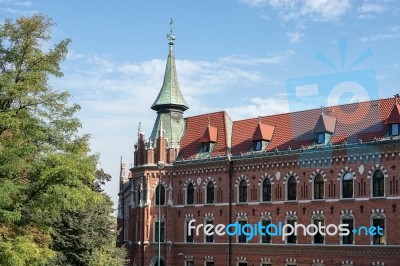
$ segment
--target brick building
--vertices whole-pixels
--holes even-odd
[[[161,265],[287,265],[337,266],[352,265],[400,265],[400,235],[397,223],[400,217],[400,140],[399,136],[400,104],[397,97],[372,101],[241,120],[233,122],[224,111],[183,118],[183,113],[189,108],[179,88],[173,52],[174,37],[171,30],[169,36],[169,51],[163,85],[157,98],[151,108],[158,113],[150,138],[146,138],[140,127],[134,154],[134,166],[125,174],[125,164],[121,161],[118,221],[120,232],[118,243],[127,246],[130,265],[158,265],[158,239],[160,244]],[[342,223],[360,231],[341,236],[337,234],[289,235],[284,239],[280,236],[256,235],[249,241],[245,235],[205,235],[202,229],[198,235],[187,227],[192,219],[194,225],[240,224],[241,226],[259,223],[264,226],[271,224],[338,225]],[[367,235],[360,228],[381,227],[381,234]]]

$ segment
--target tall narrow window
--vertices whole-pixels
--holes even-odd
[[[208,153],[210,150],[210,142],[204,142],[201,147],[201,151],[199,152],[204,153]]]
[[[205,231],[207,230],[207,232],[211,232],[213,233],[214,231],[214,221],[212,220],[206,220]],[[205,242],[209,243],[213,243],[214,241],[214,234],[210,234],[211,235],[205,235]],[[213,229],[210,229],[211,228]]]
[[[206,266],[214,266],[214,262],[206,262]]]
[[[350,233],[347,235],[343,235],[342,238],[342,244],[353,244],[354,242],[354,231],[353,233],[354,225],[354,220],[352,219],[343,219],[342,222],[342,224],[347,224],[347,227],[346,227],[349,231]]]
[[[290,200],[296,200],[297,198],[297,184],[296,180],[294,176],[291,176],[288,181],[287,186],[287,193],[288,191],[287,199]]]
[[[186,239],[185,239],[187,243],[192,243],[194,239],[194,228],[191,228],[191,230],[189,230],[189,225],[190,221],[186,221]]]
[[[187,187],[187,204],[190,205],[194,203],[194,187],[192,183],[189,183]]]
[[[391,127],[391,135],[394,136],[398,136],[399,134],[399,124],[392,124]]]
[[[373,221],[373,225],[376,229],[376,233],[377,234],[373,235],[373,244],[376,245],[384,245],[385,243],[385,219],[381,218],[377,219],[378,218],[374,218]]]
[[[383,197],[384,195],[384,175],[382,171],[380,170],[376,170],[373,176],[373,197]]]
[[[262,140],[256,140],[255,142],[254,140],[253,146],[254,144],[253,149],[255,151],[261,151],[262,147]]]
[[[318,230],[317,228],[317,231],[315,235],[313,237],[313,243],[316,244],[323,244],[324,242],[324,235],[322,235],[320,231],[324,232],[322,231],[324,230]],[[314,223],[318,228],[322,228],[324,225],[324,220],[320,219],[316,219],[315,218]]]
[[[247,202],[247,184],[245,180],[242,180],[239,185],[239,202]]]
[[[238,266],[247,266],[248,265],[247,262],[240,262],[239,261]]]
[[[245,234],[241,233],[239,234],[238,239],[238,243],[247,243],[246,237],[247,238]],[[243,220],[241,220],[240,222],[239,220],[240,228],[243,228],[243,226],[247,224],[247,221]],[[246,228],[246,233],[248,230],[248,228]],[[243,229],[241,229],[241,231],[239,232],[243,232]]]
[[[207,204],[211,204],[214,203],[214,185],[211,181],[209,182],[208,182],[206,190],[206,195],[207,199],[206,200]]]
[[[157,221],[156,223],[155,221],[155,242],[158,242],[158,239],[160,239],[160,242],[164,242],[164,223],[162,220],[161,222]]]
[[[318,136],[317,144],[324,144],[325,142],[325,133],[319,133]]]
[[[342,181],[342,198],[353,198],[353,177],[351,173],[348,172],[343,176]]]
[[[267,233],[266,232],[265,228],[263,232],[264,233],[261,238],[261,242],[264,243],[271,243],[271,235]],[[271,224],[271,221],[269,220],[263,220],[262,222],[262,226],[266,227]]]
[[[194,261],[186,261],[186,266],[194,266]]]
[[[264,179],[262,187],[262,201],[266,202],[267,201],[271,201],[271,182],[269,178],[268,177]]]
[[[165,205],[165,189],[163,185],[159,184],[156,188],[155,192],[156,204],[157,205]]]
[[[291,244],[296,244],[297,242],[297,237],[294,232],[291,234],[286,236],[286,243]],[[286,223],[292,225],[293,229],[294,228],[296,220],[292,219],[289,220],[288,219]],[[289,228],[285,229],[288,230],[289,230]]]
[[[137,191],[137,199],[138,205],[142,202],[140,201],[141,199],[141,191],[139,190],[141,190],[140,186],[138,186]]]
[[[147,202],[147,183],[145,182],[143,183],[142,198],[143,204],[146,204]]]
[[[323,199],[324,197],[324,181],[322,175],[318,174],[314,179],[314,199]]]

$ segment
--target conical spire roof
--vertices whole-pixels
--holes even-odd
[[[163,84],[158,96],[155,101],[151,107],[152,110],[158,111],[162,109],[172,109],[170,108],[178,109],[184,111],[189,108],[179,88],[176,68],[173,50],[173,48],[175,37],[173,34],[171,28],[170,34],[167,35],[169,42],[169,51],[164,78]]]

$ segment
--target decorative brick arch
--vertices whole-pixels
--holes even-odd
[[[353,261],[346,260],[341,262],[342,263],[341,266],[350,266],[354,265],[353,262]]]
[[[311,175],[310,174],[309,182],[313,182],[315,177],[318,175],[321,175],[322,176],[324,181],[327,181],[327,178],[325,173],[323,173],[325,172],[319,169],[315,169],[317,170],[313,171]]]
[[[367,177],[369,180],[377,170],[381,170],[384,175],[385,179],[388,178],[388,174],[387,170],[382,166],[384,165],[378,164],[374,165],[368,172]]]
[[[160,183],[160,182],[157,182],[153,184],[153,188],[151,189],[155,190],[156,188]],[[161,183],[164,187],[164,189],[167,189],[168,185],[163,181],[162,180]]]
[[[300,182],[299,178],[295,172],[291,171],[289,171],[285,176],[283,179],[283,184],[285,184],[288,179],[292,176],[295,178],[297,183],[301,183]]]
[[[286,211],[285,220],[297,220],[297,212],[295,211],[288,211],[287,213]]]
[[[354,215],[352,210],[341,210],[341,216],[340,216],[342,220],[345,219],[354,219]]]
[[[352,174],[353,180],[357,179],[356,176],[356,175],[355,171],[351,168],[346,166],[347,167],[342,168],[339,173],[338,176],[337,180],[341,180],[342,178],[345,174],[346,173],[348,172]]]
[[[385,264],[385,262],[377,261],[373,262],[372,261],[372,266],[384,266]]]
[[[213,177],[210,176],[206,178],[205,179],[203,183],[203,186],[202,186],[204,190],[206,188],[209,182],[212,182],[214,186],[214,188],[217,187],[216,181],[215,181]]]
[[[215,220],[214,219],[214,214],[212,213],[208,213],[204,214],[204,220],[209,221]]]
[[[385,218],[385,214],[384,209],[372,209],[371,212],[371,218],[379,219],[379,218],[383,219]]]
[[[263,174],[262,174],[258,181],[258,186],[259,186],[263,183],[266,178],[268,178],[270,181],[272,186],[274,183],[273,178],[269,173],[265,173]]]
[[[194,189],[196,189],[196,182],[190,178],[188,179],[184,182],[183,189],[185,191],[188,185],[191,183],[193,184]]]
[[[237,219],[240,220],[247,220],[248,218],[247,217],[247,213],[243,212],[239,212],[238,214],[237,212]]]
[[[269,212],[262,212],[260,213],[261,219],[262,220],[272,220],[271,213]]]
[[[235,187],[238,187],[241,181],[244,180],[246,181],[248,187],[249,185],[250,187],[250,182],[248,178],[246,178],[248,177],[244,175],[240,175],[235,182]]]
[[[322,210],[316,210],[312,212],[312,219],[323,219],[325,218],[324,213]]]

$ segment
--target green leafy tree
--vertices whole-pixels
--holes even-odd
[[[57,256],[47,265],[79,265],[96,266],[111,265],[109,266],[124,265],[126,262],[125,258],[126,256],[125,248],[116,248],[116,221],[112,214],[113,213],[112,202],[108,196],[102,192],[101,185],[110,180],[112,177],[101,169],[96,171],[96,179],[93,183],[92,189],[103,196],[102,201],[89,204],[85,209],[78,211],[65,211],[55,223],[54,227],[52,249],[58,252]]]
[[[53,45],[51,43],[51,31],[54,24],[50,18],[42,15],[36,15],[13,20],[6,20],[0,27],[0,264],[5,266],[34,265],[43,265],[57,254],[50,246],[54,223],[67,213],[85,211],[90,204],[104,204],[104,195],[95,189],[95,175],[98,155],[90,155],[88,135],[79,135],[80,122],[74,115],[80,106],[68,104],[69,93],[55,90],[48,83],[49,77],[62,77],[60,64],[65,58],[70,39],[63,40]]]

